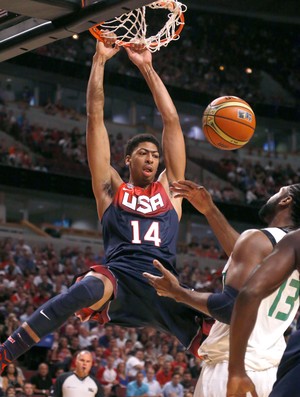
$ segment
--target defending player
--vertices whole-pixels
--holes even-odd
[[[275,244],[289,231],[300,226],[299,208],[300,198],[300,184],[282,187],[279,192],[270,198],[260,211],[261,217],[270,227],[260,230],[255,229],[244,231],[238,239],[223,271],[224,289],[222,293],[200,293],[182,288],[174,276],[156,261],[154,266],[163,273],[163,277],[159,277],[148,274],[145,275],[156,289],[159,295],[173,298],[179,302],[185,303],[217,319],[208,336],[198,350],[198,354],[204,358],[205,362],[195,389],[195,397],[225,397],[228,374],[229,346],[229,334],[231,315],[234,302],[238,292],[257,265],[272,251]],[[285,347],[283,334],[293,320],[298,308],[294,300],[288,306],[286,302],[290,302],[290,296],[297,298],[300,291],[295,290],[294,284],[298,278],[297,274],[291,274],[288,281],[283,288],[279,289],[262,304],[259,311],[259,319],[248,343],[245,363],[247,372],[255,384],[258,392],[259,397],[268,397],[276,378],[277,367]],[[227,244],[227,228],[222,224],[220,228],[215,216],[218,212],[206,190],[190,181],[183,181],[174,185],[174,190],[180,198],[185,197],[201,212],[205,215],[221,244]]]
[[[104,93],[103,82],[105,63],[118,52],[119,48],[113,46],[113,37],[104,43],[98,41],[94,58],[87,90],[87,141],[88,159],[92,177],[92,185],[97,205],[98,215],[102,222],[106,262],[105,266],[96,266],[86,274],[79,277],[77,281],[66,293],[58,295],[43,305],[20,327],[11,335],[1,348],[2,369],[10,360],[16,359],[44,336],[61,326],[75,311],[84,322],[92,317],[102,323],[109,321],[119,325],[138,327],[149,325],[162,331],[174,334],[185,347],[195,352],[200,344],[196,337],[200,328],[196,318],[202,315],[198,311],[167,298],[159,298],[142,274],[153,269],[153,258],[159,258],[172,273],[176,274],[175,266],[176,244],[179,221],[181,217],[181,200],[175,200],[170,190],[170,183],[184,177],[186,161],[184,140],[176,109],[162,81],[152,66],[152,57],[150,51],[140,48],[135,50],[127,49],[128,56],[139,69],[150,89],[163,121],[163,129],[162,140],[165,169],[154,183],[160,159],[159,142],[151,135],[138,135],[129,141],[126,149],[125,160],[130,172],[129,183],[124,183],[117,172],[110,166],[110,151],[109,140],[104,121]]]
[[[300,229],[290,233],[280,241],[273,251],[262,263],[244,286],[238,296],[233,310],[230,334],[229,378],[227,388],[227,397],[237,397],[250,392],[253,397],[261,396],[256,393],[255,386],[245,371],[245,366],[244,362],[247,344],[258,317],[262,300],[275,293],[279,285],[282,292],[287,286],[292,275],[292,293],[285,302],[285,310],[281,312],[277,309],[278,300],[274,300],[274,305],[270,308],[275,330],[278,324],[282,323],[289,312],[294,306],[298,306],[300,284],[299,280],[300,258]],[[277,397],[298,396],[300,388],[300,330],[296,330],[289,338],[286,349],[278,367],[277,378],[272,391],[269,397]]]

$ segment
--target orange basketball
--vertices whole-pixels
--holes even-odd
[[[217,148],[224,150],[233,150],[243,147],[251,138],[253,136],[256,125],[255,115],[249,104],[240,98],[233,96],[223,96],[212,101],[207,107],[204,112],[202,120],[202,125],[203,131],[208,141]]]

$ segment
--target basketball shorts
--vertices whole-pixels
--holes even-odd
[[[297,365],[295,364],[293,368],[290,368],[288,372],[282,377],[277,380],[274,385],[274,387],[269,397],[287,397],[298,396],[300,389],[300,361]]]
[[[213,364],[204,363],[201,373],[195,388],[194,397],[226,397],[226,393],[228,376],[228,361]],[[269,397],[271,390],[276,378],[277,367],[273,367],[266,370],[260,371],[247,371],[247,373],[255,385],[257,393],[259,397]],[[251,393],[247,393],[247,397],[251,397]]]
[[[158,296],[155,289],[151,287],[146,278],[142,275],[142,271],[122,267],[119,262],[118,266],[113,266],[99,265],[91,267],[91,270],[103,274],[112,281],[114,288],[114,295],[111,300],[100,310],[95,312],[88,308],[81,310],[75,314],[83,321],[88,320],[95,320],[102,324],[109,322],[118,325],[126,327],[143,327],[150,326],[160,331],[168,333],[176,336],[183,346],[191,351],[195,356],[203,338],[201,327],[203,318],[204,317],[202,313],[172,299]],[[78,282],[85,274],[75,277]]]
[[[286,348],[279,365],[277,375],[277,379],[275,383],[272,391],[269,397],[275,397],[298,396],[300,389],[300,338],[300,329],[291,334],[288,340]]]

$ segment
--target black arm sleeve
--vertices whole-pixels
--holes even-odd
[[[215,293],[209,296],[207,303],[207,307],[212,317],[217,320],[223,323],[230,324],[231,316],[235,300],[237,296],[239,291],[232,287],[225,285],[224,289],[222,293]]]

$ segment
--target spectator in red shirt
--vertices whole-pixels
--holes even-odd
[[[177,368],[180,367],[184,369],[182,370],[186,370],[188,366],[188,365],[185,353],[182,351],[178,351],[175,356],[175,357],[174,361],[171,362],[172,366],[172,370],[174,371],[176,367]]]
[[[171,381],[173,372],[172,370],[172,366],[170,361],[165,361],[163,364],[162,368],[157,371],[156,376],[157,381],[159,382],[161,386],[170,381]]]

